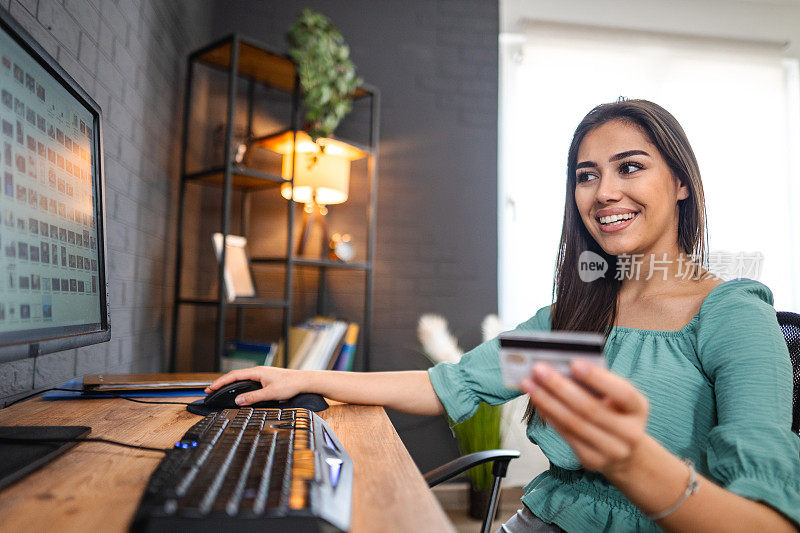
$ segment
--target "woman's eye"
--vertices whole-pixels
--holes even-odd
[[[582,173],[578,173],[576,177],[577,179],[577,183],[582,183],[590,180],[594,178],[594,175],[588,172],[584,172]]]
[[[624,162],[620,167],[620,171],[624,174],[629,174],[641,169],[642,167],[640,164],[632,162]]]

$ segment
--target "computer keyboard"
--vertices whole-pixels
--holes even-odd
[[[306,409],[261,409],[243,408],[225,410],[210,414],[192,427],[166,456],[152,475],[140,503],[132,525],[133,531],[238,531],[289,531],[293,532],[342,531],[349,529],[352,497],[352,461],[327,424],[317,415]]]

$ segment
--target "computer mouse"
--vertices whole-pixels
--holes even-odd
[[[236,381],[226,385],[208,394],[202,403],[205,407],[226,408],[236,408],[240,407],[235,402],[235,398],[241,394],[258,390],[262,388],[262,383],[251,380],[245,381]]]
[[[330,407],[321,395],[313,393],[302,393],[285,400],[278,400],[262,401],[246,406],[240,406],[235,403],[235,398],[241,394],[261,389],[261,383],[251,380],[237,381],[224,386],[219,389],[208,394],[204,400],[195,403],[210,410],[216,410],[245,407],[262,408],[304,408],[316,412],[324,410]]]

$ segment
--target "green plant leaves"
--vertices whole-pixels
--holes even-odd
[[[458,424],[453,424],[452,428],[462,454],[466,454],[481,451],[501,448],[501,436],[500,429],[502,414],[502,406],[491,406],[482,402],[472,417]],[[471,484],[474,488],[486,490],[491,489],[493,481],[492,464],[488,463],[471,468],[468,472]]]
[[[308,133],[316,143],[317,138],[331,135],[340,122],[353,109],[349,95],[364,81],[356,75],[355,67],[349,56],[350,50],[339,31],[326,16],[305,8],[286,34],[290,49],[289,54],[296,63],[303,93],[303,105],[306,110],[305,118],[311,125]]]

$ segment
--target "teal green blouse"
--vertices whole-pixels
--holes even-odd
[[[767,504],[800,525],[800,438],[791,432],[792,372],[787,347],[777,321],[771,292],[764,284],[748,279],[736,279],[719,284],[705,298],[698,313],[679,331],[662,331],[613,327],[604,349],[610,370],[630,380],[649,400],[651,409],[647,432],[676,456],[692,459],[698,471],[733,493]],[[527,427],[528,438],[539,446],[550,462],[550,468],[526,485],[522,502],[537,516],[568,531],[659,531],[658,527],[601,475],[584,470],[568,445],[549,425],[532,424]],[[499,363],[499,342],[494,338],[465,353],[459,363],[440,363],[429,370],[430,380],[449,417],[458,422],[470,418],[482,401],[497,406],[521,394],[503,387]],[[520,330],[550,330],[549,305],[515,329]]]

